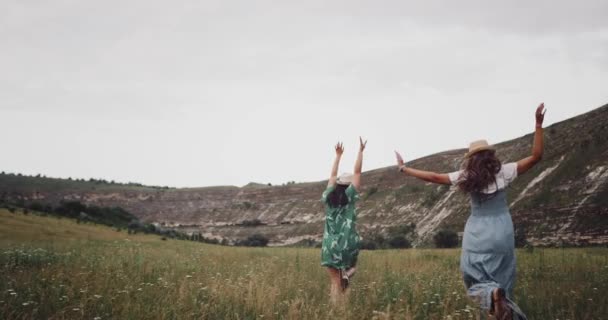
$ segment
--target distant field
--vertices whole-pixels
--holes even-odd
[[[333,308],[327,304],[327,274],[319,265],[319,250],[290,248],[242,248],[214,246],[193,242],[172,240],[162,241],[159,236],[132,235],[104,227],[76,223],[70,220],[10,213],[0,209],[0,319],[316,319],[475,319],[480,313],[465,295],[458,268],[459,250],[408,250],[364,251],[361,256],[358,275],[354,279],[349,301],[340,307]],[[532,319],[606,319],[608,312],[608,248],[590,248],[586,249],[538,249],[518,252],[519,277],[515,298]]]

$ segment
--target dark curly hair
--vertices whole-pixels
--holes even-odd
[[[330,207],[335,208],[347,205],[349,202],[348,198],[346,194],[346,189],[347,189],[349,185],[345,185],[337,184],[334,190],[330,193],[329,194],[327,198],[327,202]]]
[[[496,175],[500,172],[502,165],[499,159],[497,158],[494,150],[485,150],[474,154],[466,160],[461,178],[457,185],[459,189],[466,193],[479,196],[483,201],[493,196],[486,194],[483,192],[490,184],[496,184]]]

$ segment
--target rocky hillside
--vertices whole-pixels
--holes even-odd
[[[290,244],[309,239],[318,241],[322,235],[324,214],[319,198],[327,181],[276,186],[252,184],[241,188],[228,186],[220,187],[173,189],[30,177],[1,174],[0,179],[0,200],[28,203],[56,204],[64,200],[76,200],[100,206],[119,206],[131,212],[144,221],[155,222],[189,231],[200,232],[207,236],[232,240],[244,238],[255,233],[261,233],[271,238],[273,245]],[[536,244],[608,244],[608,104],[589,113],[552,125],[545,130],[546,147],[544,160],[529,173],[518,178],[509,191],[513,217],[517,232],[524,233],[529,241]],[[468,199],[453,188],[428,184],[397,174],[394,166],[363,173],[364,186],[359,207],[359,230],[364,235],[384,232],[388,226],[416,223],[416,245],[426,245],[438,229],[446,228],[461,232],[469,212]],[[443,172],[453,171],[459,168],[465,149],[443,152],[409,162],[412,167]],[[500,157],[506,162],[517,160],[529,154],[532,142],[532,134],[496,145]],[[263,224],[249,227],[242,224],[257,219]]]

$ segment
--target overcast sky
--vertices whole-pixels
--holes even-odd
[[[292,180],[300,182],[327,179],[337,140],[344,141],[346,152],[340,172],[352,170],[359,134],[369,140],[364,160],[364,171],[394,164],[393,149],[401,150],[407,160],[467,145],[469,141],[484,137],[495,143],[533,132],[535,107],[543,100],[548,108],[547,125],[608,104],[608,1],[457,1],[165,1],[1,0],[0,5],[0,133],[0,170],[58,177],[101,178],[180,187],[245,184],[251,181],[278,184]]]

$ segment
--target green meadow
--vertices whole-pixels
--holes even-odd
[[[77,223],[72,220],[11,213],[3,209],[0,213],[0,319],[479,319],[481,313],[466,296],[458,268],[459,250],[426,249],[366,251],[361,252],[358,272],[354,279],[347,299],[335,306],[329,305],[327,273],[319,264],[319,249],[281,248],[244,248],[209,245],[190,241],[164,240],[155,235],[132,235],[106,227]],[[515,299],[531,319],[606,319],[608,314],[608,248],[560,249],[544,249],[518,250],[518,280]]]

